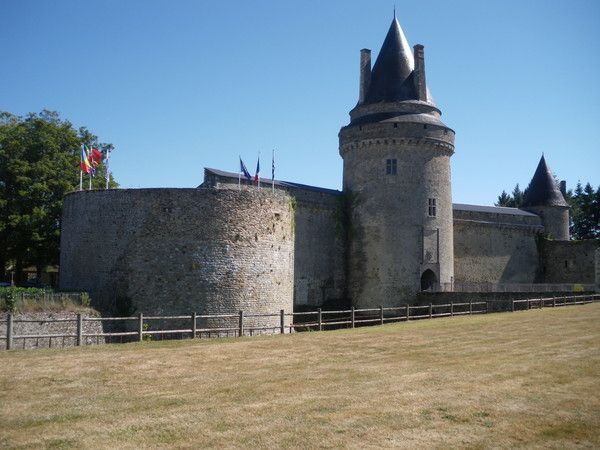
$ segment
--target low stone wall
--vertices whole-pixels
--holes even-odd
[[[76,345],[77,323],[77,313],[71,312],[30,312],[13,314],[13,349],[27,349],[44,348],[71,347]],[[7,313],[0,313],[0,345],[0,349],[6,349],[7,341]],[[103,333],[102,323],[98,321],[83,321],[83,334],[96,334]],[[25,339],[16,337],[24,335],[69,335],[73,337],[37,338],[29,338]],[[101,344],[105,342],[103,338],[89,337],[84,337],[85,345]],[[87,310],[81,313],[85,317],[100,317],[99,313],[93,310]],[[52,322],[57,320],[70,320],[66,321]],[[20,322],[24,319],[28,322]]]
[[[486,302],[488,307],[487,311],[491,312],[512,311],[512,300],[548,298],[581,295],[590,295],[594,292],[511,292],[445,292],[443,293],[419,293],[416,298],[414,305],[419,306],[442,304],[455,303],[465,303],[470,301],[477,302]]]

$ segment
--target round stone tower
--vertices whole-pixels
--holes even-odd
[[[540,216],[543,225],[548,236],[553,239],[558,240],[569,240],[569,207],[562,192],[558,189],[557,184],[547,164],[543,155],[542,156],[532,179],[527,189],[522,208]]]
[[[339,150],[343,160],[344,191],[350,210],[348,262],[348,295],[355,307],[394,306],[412,299],[418,291],[434,289],[442,283],[453,283],[453,233],[450,158],[454,151],[454,132],[440,120],[441,113],[432,100],[426,86],[423,45],[415,45],[413,54],[396,18],[394,18],[372,70],[369,50],[361,50],[359,102],[350,113],[350,124],[342,128],[339,134]]]

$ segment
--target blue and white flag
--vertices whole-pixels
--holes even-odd
[[[252,177],[248,171],[240,156],[240,173],[244,175],[244,177],[250,180],[252,179]]]

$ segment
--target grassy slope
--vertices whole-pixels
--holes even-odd
[[[0,353],[0,447],[32,446],[85,447],[195,446],[326,447],[435,446],[440,447],[539,446],[561,448],[565,446],[600,447],[600,304],[396,324],[379,327],[236,340],[145,343],[84,348]]]

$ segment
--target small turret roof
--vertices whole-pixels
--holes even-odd
[[[523,204],[523,207],[540,206],[552,206],[569,207],[559,189],[543,155],[542,156],[532,179],[527,189]]]
[[[364,103],[390,102],[419,99],[413,81],[414,59],[411,49],[397,19],[394,17],[372,70],[370,85]]]

